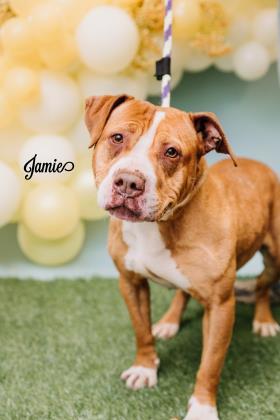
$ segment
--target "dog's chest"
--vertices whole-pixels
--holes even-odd
[[[128,247],[127,253],[125,256],[125,265],[128,270],[132,271],[151,279],[158,283],[168,287],[175,287],[187,290],[189,283],[188,279],[183,275],[177,266],[175,261],[171,254],[170,250],[166,248],[165,244],[162,238],[157,224],[149,222],[141,223],[135,223],[123,222],[122,228],[123,238]]]

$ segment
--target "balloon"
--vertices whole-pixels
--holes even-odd
[[[93,174],[91,168],[81,170],[78,174],[71,185],[77,194],[81,208],[81,217],[86,220],[94,220],[106,217],[105,211],[100,208],[97,203],[97,196],[95,183]]]
[[[256,17],[254,21],[252,30],[254,39],[259,42],[265,46],[271,47],[277,45],[278,35],[278,26],[277,11],[276,7],[271,9],[265,9],[259,12]]]
[[[196,0],[175,0],[173,8],[174,22],[173,28],[174,36],[175,40],[185,41],[190,39],[199,29],[201,15],[199,2]]]
[[[36,132],[57,133],[67,130],[75,121],[81,110],[81,96],[78,88],[74,81],[69,77],[60,73],[48,71],[43,71],[40,76],[40,98],[36,102],[26,106],[22,110],[20,116],[23,123],[26,127]]]
[[[25,198],[23,205],[22,220],[33,233],[41,238],[48,239],[60,239],[72,233],[77,226],[80,216],[80,209],[76,194],[69,188],[59,184],[51,183],[49,184],[41,184],[30,191]]]
[[[32,9],[28,19],[31,29],[37,42],[45,44],[51,44],[59,38],[61,32],[62,26],[62,17],[61,12],[58,6],[54,0],[50,2],[42,2],[37,5]]]
[[[10,163],[18,161],[19,156],[19,152],[23,145],[25,140],[31,135],[31,133],[14,120],[9,126],[0,129],[0,153],[1,159],[5,161]]]
[[[20,152],[19,162],[22,170],[26,164],[26,176],[36,182],[49,181],[54,181],[64,182],[71,176],[75,161],[75,156],[74,149],[70,142],[64,137],[56,135],[42,135],[44,134],[30,137],[24,144]],[[61,171],[62,167],[58,172],[41,172],[35,173],[32,169],[42,165],[38,164],[44,162],[52,166],[52,170],[57,168],[60,162],[65,166],[65,170]],[[27,162],[31,162],[28,165]]]
[[[8,98],[8,96],[4,93],[6,92],[0,91],[0,128],[7,127],[13,120],[15,116],[15,110]]]
[[[70,30],[76,29],[77,26],[81,21],[84,16],[93,6],[93,0],[84,0],[80,1],[74,0],[55,0],[59,6],[63,17],[63,23],[66,28]]]
[[[15,103],[29,102],[35,98],[39,93],[39,78],[37,72],[29,68],[25,67],[14,67],[7,72],[3,83],[3,87],[10,100]]]
[[[229,72],[233,71],[233,59],[232,54],[226,54],[226,55],[219,57],[214,60],[214,63],[215,67],[224,72]]]
[[[9,165],[17,177],[20,183],[20,190],[21,192],[20,196],[20,200],[16,210],[13,214],[12,217],[9,222],[12,223],[17,223],[20,221],[20,217],[23,203],[25,195],[35,186],[31,183],[26,181],[23,176],[22,172],[20,168],[16,162],[13,162],[9,164]]]
[[[18,56],[23,56],[30,53],[30,51],[34,42],[32,35],[32,33],[27,21],[19,17],[14,17],[4,22],[1,28],[1,41],[4,49],[8,54],[12,54]]]
[[[69,33],[61,33],[60,37],[55,43],[49,45],[45,45],[39,50],[39,55],[44,65],[48,68],[52,70],[70,70],[70,67],[74,65],[78,62],[78,55],[76,47],[75,40]]]
[[[202,71],[208,68],[213,63],[213,59],[208,56],[207,54],[203,53],[198,50],[190,48],[189,49],[186,55],[185,66],[185,70],[191,72],[197,72]]]
[[[67,263],[78,255],[83,245],[85,237],[85,229],[83,223],[79,222],[77,226],[72,233],[60,239],[50,240],[43,239],[35,235],[22,223],[18,225],[17,236],[19,245],[24,255],[35,263],[50,266],[55,266]]]
[[[139,44],[139,36],[138,29],[136,24],[129,14],[120,8],[112,6],[100,6],[92,9],[85,15],[77,29],[76,34],[76,38],[80,56],[85,65],[95,71],[105,74],[110,74],[119,72],[128,67],[137,52]]]
[[[252,41],[245,44],[240,47],[235,51],[233,55],[233,59],[234,69],[237,75],[241,78],[249,81],[258,79],[265,75],[268,70],[270,63],[270,59],[269,54],[265,47],[258,43]]]
[[[84,117],[85,116],[81,116],[81,118],[77,120],[77,121],[70,131],[67,134],[67,138],[70,140],[74,147],[77,152],[81,154],[86,153],[90,154],[89,153],[88,148],[90,140],[90,136],[85,124]]]
[[[21,196],[21,184],[19,179],[13,170],[9,166],[4,163],[0,161],[0,193],[1,197],[0,204],[0,227],[7,223],[11,220],[19,205]]]
[[[148,83],[147,76],[142,73],[137,73],[133,76],[134,75],[129,75],[119,74],[112,76],[108,76],[98,75],[86,69],[81,71],[78,78],[80,87],[83,95],[85,98],[92,95],[115,95],[125,93],[129,94],[136,97],[138,99],[145,99],[147,95]]]

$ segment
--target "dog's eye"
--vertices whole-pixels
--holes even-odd
[[[176,158],[179,154],[179,153],[174,147],[170,147],[166,150],[165,155],[166,156],[170,158]]]
[[[119,144],[123,142],[123,135],[119,133],[117,133],[113,135],[112,134],[111,138],[114,143]]]

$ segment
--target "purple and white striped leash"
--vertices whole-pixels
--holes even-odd
[[[277,56],[277,63],[278,75],[279,85],[280,83],[280,0],[278,0],[278,9],[277,14],[278,12],[278,35]]]
[[[168,56],[171,60],[172,42],[172,0],[165,0],[165,5],[164,28],[164,38],[163,55],[163,59]],[[170,107],[171,89],[171,74],[165,74],[162,76],[161,87],[161,107]]]

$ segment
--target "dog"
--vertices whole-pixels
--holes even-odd
[[[155,346],[155,337],[168,338],[177,332],[183,310],[190,296],[196,299],[204,306],[203,327],[203,349],[201,361],[185,420],[217,420],[216,395],[221,372],[232,334],[235,315],[234,283],[237,269],[243,266],[259,249],[264,256],[264,270],[257,280],[256,304],[253,325],[254,332],[263,336],[274,336],[280,329],[271,312],[269,298],[269,287],[280,278],[280,183],[275,173],[263,164],[252,160],[235,157],[222,127],[214,113],[207,112],[189,113],[173,108],[163,108],[127,95],[92,97],[86,101],[85,121],[90,134],[93,150],[93,169],[98,191],[98,204],[111,215],[109,234],[109,252],[120,274],[120,289],[129,311],[136,338],[136,358],[131,367],[120,376],[128,388],[135,389],[156,386],[159,361]],[[152,331],[148,279],[168,287],[178,288],[170,308]],[[230,157],[207,169],[205,154],[212,150]]]

